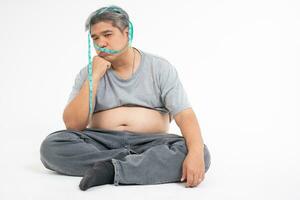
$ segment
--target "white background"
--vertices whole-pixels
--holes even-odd
[[[113,199],[231,199],[284,199],[293,200],[300,199],[300,159],[299,136],[300,108],[299,104],[300,96],[299,70],[300,64],[300,2],[295,0],[260,0],[244,1],[240,0],[184,1],[159,0],[143,1],[138,0],[120,1],[70,1],[23,1],[1,0],[0,5],[0,121],[1,140],[0,153],[1,178],[0,183],[0,199],[83,199],[101,199],[109,197]],[[183,184],[175,183],[145,186],[119,186],[105,185],[83,192],[77,188],[81,177],[74,177],[57,175],[44,168],[39,160],[39,145],[46,136],[54,131],[64,129],[62,114],[76,74],[87,64],[87,34],[84,30],[84,23],[88,15],[94,10],[112,4],[120,6],[128,12],[134,27],[133,47],[159,55],[169,60],[177,69],[200,124],[204,141],[210,150],[212,157],[211,166],[204,181],[197,188],[185,188]],[[170,132],[181,134],[173,120]]]

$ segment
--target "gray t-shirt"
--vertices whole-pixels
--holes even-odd
[[[95,101],[94,113],[97,112],[110,109],[121,106],[139,106],[151,109],[154,109],[160,112],[167,113],[174,116],[181,111],[187,108],[192,108],[186,93],[178,75],[176,68],[165,59],[161,57],[139,50],[141,54],[141,59],[140,64],[136,71],[131,78],[125,80],[119,77],[115,71],[110,67],[99,81]],[[78,94],[82,86],[88,75],[88,66],[86,66],[77,74],[73,88],[69,96],[68,103]]]

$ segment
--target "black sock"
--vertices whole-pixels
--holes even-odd
[[[87,170],[84,176],[81,181],[79,186],[82,191],[86,190],[91,187],[96,186],[107,184],[112,184],[114,180],[114,167],[111,160],[107,161],[104,161],[96,162],[92,168],[88,170]]]

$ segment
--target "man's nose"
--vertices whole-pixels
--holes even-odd
[[[97,43],[98,46],[102,48],[106,47],[107,45],[107,41],[106,43],[105,39],[100,39],[99,37],[99,41]]]

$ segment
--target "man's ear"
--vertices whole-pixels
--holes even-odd
[[[126,34],[127,38],[129,35],[129,28],[127,27],[123,30],[123,34]]]

